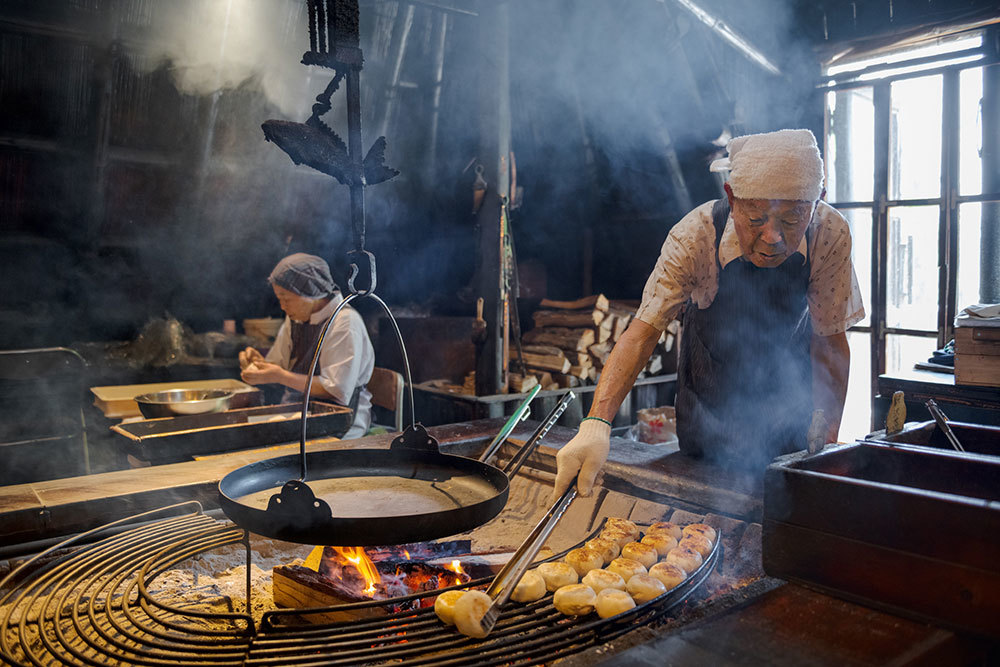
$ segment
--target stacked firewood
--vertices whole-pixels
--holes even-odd
[[[542,300],[539,309],[533,314],[534,328],[523,335],[521,348],[527,374],[512,374],[510,392],[528,391],[537,381],[545,389],[577,386],[596,383],[614,345],[634,319],[638,303],[610,300],[601,294],[570,301]],[[664,355],[672,350],[679,323],[673,322],[661,338],[652,356],[640,376],[654,375],[664,371]],[[512,345],[511,356],[517,355]]]

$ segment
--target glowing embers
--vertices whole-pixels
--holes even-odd
[[[469,540],[444,543],[425,543],[383,547],[317,547],[303,565],[296,564],[273,568],[272,589],[274,603],[280,607],[298,609],[379,601],[392,601],[403,598],[399,603],[390,605],[396,611],[432,605],[434,599],[404,600],[410,596],[464,583],[472,577],[466,570],[472,568],[472,575],[482,576],[493,571],[485,566],[463,563],[462,558],[477,559],[469,553]],[[309,621],[318,622],[384,615],[388,610],[383,607],[373,608],[354,608],[309,616]]]
[[[435,563],[413,558],[409,549],[401,547],[372,547],[373,560],[363,547],[324,547],[318,570],[319,574],[341,584],[358,598],[381,599],[395,598],[463,583],[471,578],[463,569],[459,559],[453,559],[445,563]],[[414,549],[417,554],[433,555],[432,551],[425,549]]]

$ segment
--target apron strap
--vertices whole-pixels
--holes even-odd
[[[723,197],[715,201],[712,208],[712,218],[716,234],[715,238],[716,254],[718,258],[718,248],[726,225],[730,214],[730,208],[728,198]]]

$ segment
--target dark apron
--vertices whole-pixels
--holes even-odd
[[[679,446],[683,453],[742,468],[763,468],[775,456],[804,448],[812,411],[811,363],[810,344],[812,332],[807,299],[810,272],[809,261],[795,253],[776,268],[760,268],[741,258],[719,268],[719,290],[712,304],[702,311],[691,301],[685,306],[679,355],[676,411]],[[716,234],[715,259],[718,263],[718,246],[729,215],[728,200],[718,200],[712,209]]]
[[[289,320],[291,345],[290,358],[290,372],[309,375],[318,340],[329,319],[317,324]],[[299,402],[303,401],[303,393],[290,388],[286,388],[282,398],[282,403]],[[355,389],[347,406],[356,415],[361,391],[364,387],[359,384]],[[329,434],[338,437],[351,428],[353,422],[341,433],[333,433]],[[311,394],[310,399],[315,401],[315,396]]]

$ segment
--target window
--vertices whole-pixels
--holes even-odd
[[[826,155],[828,199],[847,219],[852,230],[855,266],[869,316],[848,333],[852,354],[851,381],[840,439],[853,439],[883,425],[870,424],[871,404],[878,374],[911,369],[952,337],[952,324],[956,311],[980,299],[982,261],[996,254],[983,252],[984,244],[996,243],[998,220],[983,217],[996,214],[999,193],[984,192],[982,163],[984,78],[1000,65],[987,63],[982,34],[974,33],[826,68],[823,86],[826,98]],[[867,426],[858,414],[867,415]],[[860,388],[870,386],[869,396]]]

